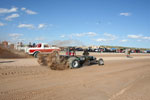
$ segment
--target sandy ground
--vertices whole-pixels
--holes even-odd
[[[95,65],[87,66],[77,69],[70,69],[61,71],[57,71],[51,70],[49,68],[41,66],[37,63],[37,59],[33,58],[19,59],[0,59],[0,100],[150,100],[150,55],[146,54],[131,54],[132,58],[126,58],[124,54],[100,54],[92,53],[98,58],[103,57],[106,65],[102,66]]]

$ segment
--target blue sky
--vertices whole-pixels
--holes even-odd
[[[50,43],[58,42],[63,42],[67,43],[71,45],[104,45],[121,46],[125,46],[146,48],[150,48],[150,0],[1,0],[0,7],[0,40],[7,40],[11,42],[23,41],[24,43],[33,42],[46,42]]]

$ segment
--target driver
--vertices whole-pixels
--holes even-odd
[[[89,54],[88,50],[86,48],[83,53],[84,56],[88,56]]]

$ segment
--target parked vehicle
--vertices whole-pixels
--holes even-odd
[[[116,49],[116,52],[119,53],[125,53],[125,48],[121,49]]]
[[[81,48],[76,48],[77,51],[83,51],[83,49]]]
[[[138,49],[135,49],[134,52],[135,53],[139,53],[142,52]]]
[[[111,52],[111,50],[107,48],[102,49],[105,50],[102,52]]]
[[[146,50],[146,51],[143,52],[145,53],[150,53],[150,50]]]
[[[115,48],[111,48],[110,51],[112,52],[116,52],[117,49]]]
[[[93,50],[95,51],[93,52],[100,52],[100,49],[98,48]]]
[[[86,49],[90,52],[95,52],[94,49],[90,48]]]

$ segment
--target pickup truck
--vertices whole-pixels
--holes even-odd
[[[37,47],[31,47],[26,50],[26,54],[27,53],[34,56],[36,58],[37,58],[39,53],[50,53],[54,51],[60,51],[60,48],[56,47],[52,47],[50,46],[46,43],[40,43],[35,46]]]

